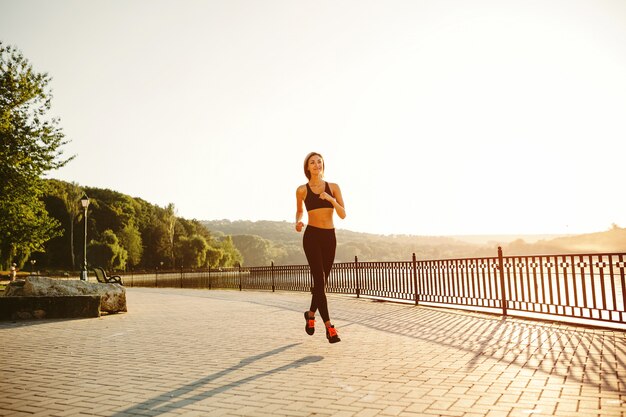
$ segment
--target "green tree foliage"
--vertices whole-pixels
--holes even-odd
[[[242,264],[250,266],[261,265],[266,265],[270,260],[270,242],[256,235],[236,235],[232,237],[233,244],[238,248],[242,255],[243,259]]]
[[[132,224],[127,224],[118,232],[119,244],[126,249],[128,253],[128,266],[135,267],[139,265],[141,261],[143,252],[142,239],[141,235],[137,227]]]
[[[12,260],[18,260],[21,264],[34,252],[44,250],[44,243],[61,233],[58,221],[49,216],[42,201],[45,185],[42,179],[43,175],[66,164],[71,158],[63,158],[61,148],[66,143],[58,119],[52,118],[48,115],[51,105],[50,77],[46,74],[36,72],[19,50],[0,42],[0,197],[0,266],[7,267]]]
[[[243,258],[243,265],[250,266],[254,266],[269,265],[274,259],[273,245],[270,241],[256,235],[234,235],[232,238],[234,244],[241,253]]]
[[[222,252],[222,256],[219,262],[219,266],[231,267],[234,266],[241,265],[243,261],[243,257],[239,251],[234,244],[231,236],[226,236],[221,240],[220,244],[220,248]]]
[[[182,236],[178,241],[178,248],[177,252],[179,253],[178,257],[181,262],[181,266],[192,268],[201,268],[206,266],[206,259],[209,246],[205,238],[197,234],[190,237]]]
[[[112,230],[105,230],[102,234],[100,240],[93,240],[89,243],[87,251],[88,262],[94,266],[102,266],[109,270],[117,270],[125,269],[128,253],[119,243],[118,237],[116,235]]]
[[[210,246],[209,247],[206,253],[206,266],[211,268],[215,268],[220,266],[220,262],[224,257],[224,253],[222,249],[218,247]]]
[[[174,204],[170,203],[165,208],[162,212],[162,220],[166,227],[167,247],[170,260],[172,267],[176,264],[174,251],[175,247],[175,229],[177,219]]]
[[[91,242],[88,248],[88,261],[94,266],[102,266],[109,269],[142,269],[191,267],[195,268],[233,266],[243,259],[237,248],[227,238],[215,239],[204,225],[196,220],[189,220],[176,216],[173,203],[163,208],[139,199],[112,190],[89,187],[79,187],[75,184],[54,180],[47,180],[50,186],[45,199],[46,208],[50,214],[62,224],[65,234],[46,243],[47,254],[37,260],[39,267],[46,268],[73,269],[68,250],[70,215],[66,202],[71,202],[70,193],[76,186],[90,197],[90,203],[87,219],[88,238]],[[77,268],[82,264],[84,235],[83,211],[81,207],[75,222],[81,233],[75,233],[74,244],[76,250]]]
[[[143,202],[138,227],[141,233],[144,250],[141,265],[146,268],[152,269],[159,266],[162,261],[165,268],[173,268],[170,262],[167,225],[163,223],[159,207]]]
[[[137,211],[140,210],[139,204],[130,196],[112,190],[89,187],[85,187],[86,193],[90,199],[89,215],[97,219],[95,233],[100,234],[107,230],[112,230],[117,232],[133,222],[137,215]]]
[[[67,232],[62,240],[66,247],[70,250],[68,254],[71,260],[72,269],[76,269],[78,265],[76,261],[75,248],[75,236],[74,238],[75,225],[84,211],[80,203],[80,198],[83,196],[84,192],[80,186],[74,182],[69,183],[52,179],[48,181],[48,189],[46,193],[46,197],[57,197],[62,204],[66,214],[66,218],[67,222],[62,222],[62,225],[65,230],[69,230],[69,237]]]

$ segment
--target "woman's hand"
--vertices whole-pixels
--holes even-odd
[[[295,228],[297,232],[301,232],[302,228],[303,228],[304,224],[302,221],[298,221],[295,226]]]
[[[319,196],[320,199],[330,201],[328,202],[334,203],[336,202],[335,198],[334,198],[330,195],[324,191]]]

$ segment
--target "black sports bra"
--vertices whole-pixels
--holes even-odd
[[[306,185],[307,189],[307,193],[304,201],[307,212],[317,209],[322,208],[335,208],[330,201],[320,199],[319,194],[314,194],[308,183]],[[325,184],[325,192],[330,195],[334,197],[331,190],[328,181]]]

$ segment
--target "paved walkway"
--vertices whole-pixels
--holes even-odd
[[[309,301],[305,293],[128,288],[128,313],[92,319],[0,322],[0,415],[23,416],[152,416],[171,415],[194,416],[464,416],[617,416],[626,417],[626,332],[580,328],[448,310],[419,307],[329,295],[331,311],[343,342],[330,346],[320,326],[313,338],[305,335],[303,313]]]

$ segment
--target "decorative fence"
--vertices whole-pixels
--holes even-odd
[[[385,299],[395,301],[478,310],[505,315],[520,315],[569,321],[573,319],[594,325],[616,324],[626,330],[626,254],[622,253],[519,256],[504,256],[499,247],[497,257],[434,260],[416,260],[415,255],[411,261],[380,262],[352,262],[335,264],[327,282],[326,292]],[[275,265],[270,266],[225,268],[206,270],[157,271],[150,273],[122,275],[126,286],[197,288],[219,288],[292,291],[311,291],[312,282],[308,265]]]

